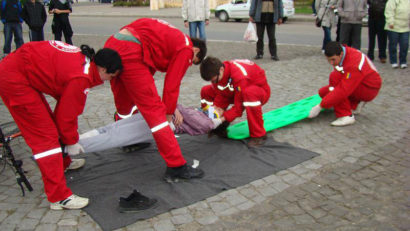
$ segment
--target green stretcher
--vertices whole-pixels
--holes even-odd
[[[321,97],[317,94],[285,106],[263,114],[264,126],[266,131],[268,132],[278,128],[283,127],[301,120],[307,118],[312,108],[313,107],[321,102]],[[248,123],[247,121],[242,121],[242,122],[232,125],[227,128],[228,134],[228,138],[233,139],[244,139],[250,137]]]

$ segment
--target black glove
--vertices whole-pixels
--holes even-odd
[[[219,137],[223,138],[227,138],[227,128],[230,124],[230,122],[226,121],[224,121],[217,127],[216,128],[211,130],[208,134],[209,139],[211,136],[216,135]]]

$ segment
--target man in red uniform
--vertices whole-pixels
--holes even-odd
[[[334,108],[337,119],[330,124],[336,126],[346,126],[354,123],[355,119],[352,110],[356,110],[357,115],[361,109],[357,107],[361,101],[368,102],[372,100],[377,96],[382,84],[382,80],[373,63],[362,53],[358,50],[346,46],[342,46],[339,42],[329,42],[325,48],[325,54],[329,62],[334,68],[329,77],[329,85],[323,87],[318,91],[322,99],[321,103],[312,108],[310,113],[309,118],[314,118],[319,114],[322,108]]]
[[[77,117],[83,112],[89,88],[101,84],[105,80],[110,80],[118,74],[122,68],[120,56],[115,51],[108,49],[102,49],[95,54],[93,49],[85,45],[80,48],[57,41],[38,42],[26,43],[16,51],[9,55],[0,62],[0,96],[10,112],[32,152],[41,172],[45,191],[48,199],[51,203],[50,208],[54,210],[69,209],[78,209],[84,207],[88,204],[88,199],[74,195],[67,186],[63,171],[70,165],[71,160],[69,156],[63,157],[60,142],[65,145],[65,151],[70,155],[77,155],[84,149],[78,144],[79,136],[77,130]],[[52,111],[44,95],[49,95],[57,101],[54,111]]]
[[[124,118],[134,113],[137,106],[151,130],[159,151],[166,163],[167,167],[164,180],[173,181],[181,179],[201,178],[204,174],[202,170],[188,166],[183,156],[170,125],[177,103],[181,81],[189,66],[200,63],[206,54],[206,45],[202,40],[190,38],[174,27],[163,20],[146,18],[137,20],[126,26],[107,40],[105,47],[115,50],[119,53],[123,62],[124,69],[119,78],[113,79],[111,85],[117,110],[117,117]],[[156,71],[166,72],[162,100],[158,94],[153,76]]]
[[[223,90],[227,89],[234,94],[233,98],[234,106],[223,112],[222,117],[213,120],[216,126],[225,122],[231,122],[236,118],[242,116],[244,110],[246,110],[251,140],[247,143],[249,147],[254,147],[263,144],[266,139],[266,133],[262,116],[262,105],[266,104],[270,96],[270,89],[265,75],[265,71],[253,62],[248,60],[235,60],[222,62],[218,59],[214,57],[207,57],[200,66],[201,77],[205,80],[217,85],[215,96],[217,107],[225,107],[227,102],[232,100],[231,95]],[[226,101],[217,98],[226,97]],[[207,92],[212,90],[203,90]],[[211,87],[204,86],[208,89]]]

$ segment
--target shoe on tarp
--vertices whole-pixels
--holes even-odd
[[[164,178],[164,180],[170,183],[173,182],[177,182],[180,180],[187,180],[195,178],[202,178],[204,175],[204,171],[198,168],[194,168],[186,164],[184,166],[178,167],[170,168],[172,167],[167,167],[166,172]]]
[[[128,197],[124,198],[125,197],[120,197],[119,204],[119,209],[118,207],[119,212],[124,213],[138,212],[144,210],[151,208],[158,202],[156,201],[158,200],[149,198],[143,195],[136,190],[134,190]]]

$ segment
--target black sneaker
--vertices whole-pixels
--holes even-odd
[[[262,59],[263,57],[264,56],[259,54],[254,57],[255,60]]]
[[[279,60],[278,56],[271,56],[271,59],[275,61],[279,61]]]
[[[121,197],[120,198],[119,205],[119,209],[118,207],[119,212],[124,213],[139,212],[139,211],[148,209],[154,206],[157,202],[157,201],[158,200],[149,198],[141,194],[136,190],[134,190],[127,198]]]
[[[180,179],[183,180],[188,180],[194,178],[201,178],[205,175],[204,174],[203,170],[196,168],[194,168],[186,164],[180,167],[170,168],[172,167],[167,167],[166,172],[164,178],[164,180],[170,183],[174,182],[178,182]]]
[[[130,145],[129,145],[122,147],[122,150],[127,153],[128,153],[141,150],[147,148],[152,144],[150,143],[138,143]]]

